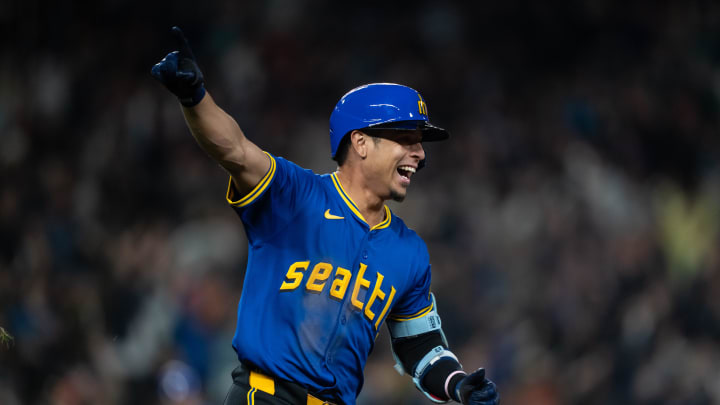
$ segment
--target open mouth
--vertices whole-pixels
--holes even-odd
[[[398,167],[397,171],[402,178],[409,181],[410,177],[416,172],[416,168],[411,166],[405,165]]]

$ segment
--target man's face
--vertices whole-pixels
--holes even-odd
[[[380,196],[385,199],[392,199],[396,201],[403,201],[407,193],[407,189],[411,182],[411,178],[418,168],[420,161],[425,159],[425,153],[421,143],[422,133],[417,130],[402,131],[396,130],[386,130],[378,132],[372,131],[373,140],[369,142],[369,149],[365,167],[365,172],[371,188]]]

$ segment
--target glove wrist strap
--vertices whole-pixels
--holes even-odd
[[[196,88],[193,95],[188,97],[178,98],[181,104],[186,107],[192,107],[196,105],[205,97],[206,91],[202,84]]]
[[[445,382],[445,394],[450,398],[457,402],[462,402],[457,394],[456,389],[458,382],[467,375],[463,370],[457,370],[448,375]]]

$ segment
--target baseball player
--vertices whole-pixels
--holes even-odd
[[[264,151],[247,139],[233,118],[217,106],[204,87],[204,79],[187,41],[178,27],[172,28],[179,47],[152,68],[152,75],[178,97],[188,126],[200,146],[230,174],[226,199],[242,220],[249,243],[247,269],[237,314],[237,329],[232,343],[241,364],[232,372],[233,382],[224,404],[354,404],[363,384],[363,370],[383,322],[389,329],[398,372],[410,374],[417,388],[433,402],[442,403],[452,400],[465,404],[492,405],[500,403],[495,384],[486,378],[484,368],[467,374],[448,346],[430,287],[431,273],[425,242],[383,203],[388,200],[403,201],[414,174],[422,167],[426,155],[421,142],[447,140],[448,132],[429,123],[426,103],[417,91],[401,85],[385,83],[368,84],[351,90],[340,99],[330,117],[330,142],[332,158],[339,164],[335,173],[318,175],[287,160]]]

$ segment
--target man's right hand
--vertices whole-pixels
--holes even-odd
[[[199,103],[205,95],[206,91],[204,87],[204,78],[187,41],[179,27],[175,26],[171,30],[178,44],[179,50],[170,53],[152,68],[151,75],[163,84],[167,89],[178,97],[182,105],[187,107],[191,107]]]
[[[455,389],[455,400],[465,405],[499,405],[499,395],[495,383],[485,377],[485,370],[481,368],[462,379],[457,385]]]

